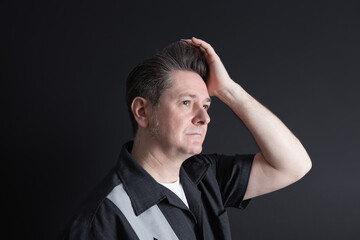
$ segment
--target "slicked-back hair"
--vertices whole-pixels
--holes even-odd
[[[132,70],[128,76],[126,84],[126,101],[133,129],[133,133],[135,137],[138,127],[131,108],[132,101],[137,97],[142,97],[149,101],[155,109],[158,106],[160,97],[164,91],[172,86],[173,84],[171,77],[171,73],[178,70],[191,71],[200,75],[205,81],[208,75],[208,66],[204,57],[198,49],[188,43],[182,41],[178,41],[170,44],[154,56],[143,61]]]

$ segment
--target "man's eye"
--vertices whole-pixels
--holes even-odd
[[[182,102],[184,105],[189,106],[190,105],[190,101],[188,100],[186,100]]]
[[[203,108],[206,110],[208,110],[210,106],[208,105],[203,105]]]

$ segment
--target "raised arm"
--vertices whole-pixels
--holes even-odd
[[[215,52],[211,45],[199,39],[193,38],[190,40],[184,40],[199,48],[204,54],[209,65],[210,73],[207,82],[209,94],[217,97],[232,109],[232,110],[242,121],[250,131],[259,147],[261,151],[256,154],[254,160],[246,193],[244,199],[248,199],[280,189],[295,182],[304,176],[311,169],[311,161],[306,151],[300,142],[282,122],[282,121],[251,96],[238,84],[231,79],[226,70],[219,57]]]

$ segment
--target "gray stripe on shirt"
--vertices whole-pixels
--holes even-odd
[[[138,216],[136,216],[133,210],[130,199],[128,195],[124,189],[122,183],[113,189],[107,197],[110,200],[117,206],[124,215],[139,238],[139,239],[144,240],[150,239],[152,240],[155,238],[161,240],[178,240],[178,238],[163,214],[157,205],[154,205]]]

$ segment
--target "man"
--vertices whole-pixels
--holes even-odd
[[[64,236],[64,239],[232,239],[226,209],[228,207],[245,208],[251,198],[277,190],[297,181],[311,169],[311,161],[306,151],[298,140],[278,118],[253,98],[239,85],[231,79],[217,54],[209,44],[199,39],[193,38],[173,43],[155,56],[142,62],[129,74],[126,94],[128,107],[134,130],[134,141],[124,145],[117,165],[95,192],[90,202],[74,220]],[[254,155],[242,155],[230,156],[214,154],[200,154],[210,118],[207,111],[211,103],[210,95],[217,97],[222,101],[239,117],[253,135],[261,151]]]

